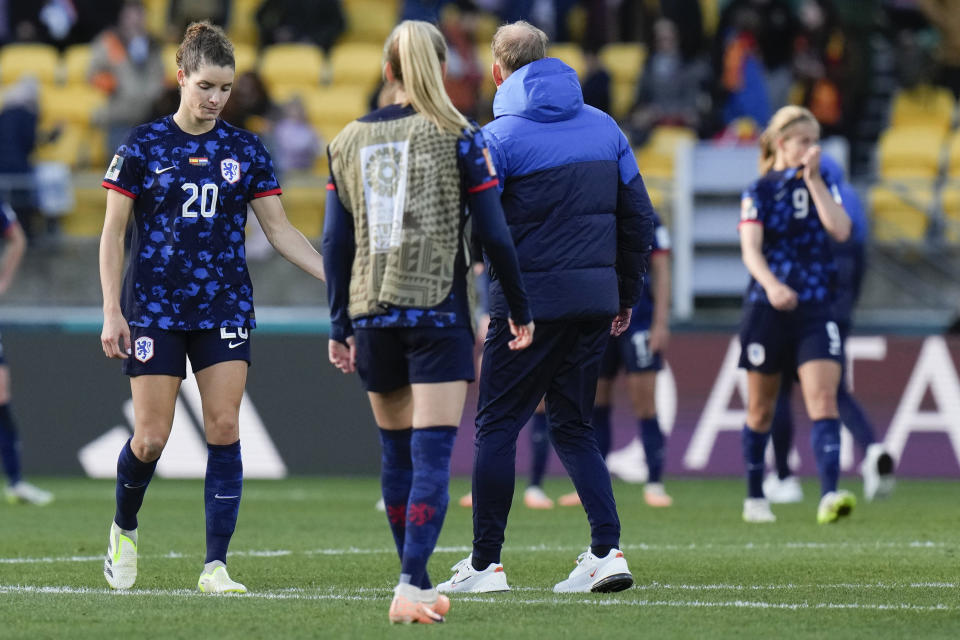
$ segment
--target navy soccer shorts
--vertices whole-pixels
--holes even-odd
[[[650,330],[646,328],[630,329],[619,337],[610,337],[602,359],[599,377],[605,379],[614,378],[622,367],[629,373],[659,372],[663,367],[662,355],[658,352],[652,352],[649,348]]]
[[[171,331],[155,328],[131,327],[131,343],[132,352],[123,363],[123,372],[129,376],[150,375],[166,375],[186,378],[186,359],[189,358],[194,373],[219,362],[241,360],[250,364],[250,329],[242,327],[227,327],[205,330],[183,331]]]
[[[356,328],[355,335],[357,370],[366,391],[381,393],[390,392],[411,384],[441,383],[462,380],[473,381],[475,377],[474,362],[474,338],[470,329],[463,327],[401,327],[381,328]]]
[[[824,359],[833,360],[842,365],[844,361],[843,340],[840,329],[831,312],[820,308],[808,308],[801,306],[792,311],[779,311],[768,305],[746,305],[739,333],[741,348],[739,367],[747,370],[770,374],[796,370],[801,365],[811,360]]]

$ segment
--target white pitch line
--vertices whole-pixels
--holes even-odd
[[[701,551],[705,552],[720,551],[796,549],[796,548],[860,550],[891,549],[909,550],[922,549],[940,549],[958,546],[951,543],[928,541],[915,541],[903,543],[894,542],[862,543],[812,543],[792,542],[761,544],[748,543],[743,545],[702,544],[672,545],[625,544],[620,547],[625,551],[656,552],[685,551]],[[395,548],[370,548],[346,547],[342,548],[324,548],[300,551],[278,549],[274,550],[244,550],[230,551],[228,555],[239,557],[263,557],[267,558],[300,555],[312,556],[387,555],[396,554]],[[100,562],[104,555],[88,556],[16,557],[0,558],[0,564],[39,564],[85,562]],[[508,546],[503,549],[506,554],[547,552],[554,553],[582,552],[585,548],[580,546],[563,546],[532,545],[519,547]],[[473,549],[468,546],[448,546],[435,548],[436,553],[468,553]],[[141,554],[141,558],[181,559],[190,556],[180,552],[170,551],[160,555],[147,555]]]
[[[573,604],[597,606],[667,607],[676,608],[732,608],[798,610],[824,609],[935,612],[957,612],[960,607],[938,603],[934,605],[839,603],[779,603],[738,600],[716,602],[697,600],[692,601],[631,599],[626,597],[568,598],[556,597],[550,598],[522,599],[482,596],[458,596],[455,601],[497,604],[551,605],[566,606]],[[88,596],[93,595],[178,597],[183,598],[201,598],[218,597],[186,589],[163,589],[114,591],[107,589],[44,586],[0,585],[0,594],[13,594]],[[300,590],[281,590],[283,591],[249,592],[245,594],[227,594],[218,596],[244,599],[330,601],[385,601],[391,592],[387,589],[383,595],[371,596],[354,593],[312,593]]]

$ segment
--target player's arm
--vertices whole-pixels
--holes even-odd
[[[803,177],[817,210],[820,220],[828,234],[837,242],[845,242],[850,236],[852,223],[850,219],[839,200],[839,191],[833,194],[823,179],[820,169],[820,157],[821,151],[819,146],[815,145],[808,150],[803,159],[804,169]]]
[[[330,362],[344,373],[352,373],[355,369],[356,354],[352,323],[349,314],[349,290],[352,267],[356,249],[354,225],[352,215],[347,211],[339,197],[332,177],[328,184],[322,244],[324,264],[328,275],[327,290],[331,326],[330,337],[328,344],[328,355]]]
[[[116,190],[107,189],[106,210],[99,251],[99,267],[102,292],[104,321],[101,336],[102,347],[106,356],[112,358],[126,358],[130,351],[130,333],[129,326],[122,314],[120,303],[124,252],[124,236],[133,210],[134,200]]]
[[[650,350],[655,353],[660,353],[666,350],[670,335],[669,320],[671,301],[671,285],[670,252],[665,250],[654,251],[651,257],[652,292],[653,304],[652,319],[650,337]]]
[[[797,295],[795,291],[777,279],[771,270],[762,252],[763,236],[763,225],[754,218],[744,217],[739,226],[742,259],[750,275],[763,287],[772,306],[779,310],[791,310],[797,306]],[[752,204],[745,199],[742,206],[753,208]],[[745,209],[742,216],[750,216],[749,212]]]
[[[6,244],[0,266],[0,295],[4,294],[12,284],[20,265],[26,249],[26,237],[21,225],[14,219],[7,228],[4,234]]]
[[[271,245],[286,259],[307,273],[325,282],[325,275],[322,257],[302,233],[289,222],[284,210],[279,196],[274,195],[251,199],[251,205]]]

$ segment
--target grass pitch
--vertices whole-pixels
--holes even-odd
[[[585,516],[579,507],[533,512],[515,499],[503,559],[512,593],[455,597],[445,625],[390,627],[386,615],[399,567],[384,515],[373,510],[379,491],[377,479],[294,478],[282,481],[247,481],[229,560],[231,576],[251,589],[246,596],[208,596],[195,591],[205,551],[202,482],[155,479],[140,516],[140,564],[136,586],[128,592],[111,592],[102,575],[102,559],[113,510],[113,482],[78,479],[33,479],[56,493],[56,502],[44,508],[0,504],[0,638],[374,638],[424,635],[462,639],[565,638],[960,638],[960,543],[957,482],[901,480],[891,500],[859,504],[850,518],[833,526],[816,525],[816,483],[804,482],[807,499],[800,505],[775,505],[776,524],[746,525],[740,518],[744,482],[732,479],[666,479],[676,504],[660,511],[644,506],[639,485],[614,484],[623,527],[622,545],[637,585],[619,594],[554,595],[551,586],[565,577],[590,540]],[[429,568],[435,583],[449,578],[449,567],[469,553],[472,513],[455,502],[469,488],[467,479],[454,479],[445,528]],[[549,480],[545,490],[553,497],[571,489],[569,481]],[[859,494],[858,481],[842,483]]]

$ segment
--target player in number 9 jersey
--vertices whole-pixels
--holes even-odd
[[[230,579],[226,569],[227,549],[236,525],[242,489],[242,465],[239,437],[239,410],[250,360],[250,332],[255,326],[251,284],[245,260],[244,231],[249,204],[273,246],[288,260],[319,279],[325,278],[321,256],[286,219],[268,152],[254,135],[221,122],[218,117],[229,96],[235,73],[233,46],[220,29],[205,22],[190,25],[177,52],[180,103],[177,113],[135,128],[113,158],[102,183],[108,194],[100,252],[100,272],[104,303],[104,324],[100,340],[106,357],[122,359],[124,372],[130,376],[135,418],[134,434],[122,449],[117,464],[116,510],[109,536],[104,575],[112,589],[133,587],[137,573],[137,515],[159,458],[170,435],[179,388],[189,358],[201,396],[208,457],[205,480],[206,558],[197,588],[205,593],[245,592],[247,587]],[[125,231],[133,219],[129,264],[121,291]]]
[[[740,335],[741,349],[740,366],[748,371],[747,419],[741,436],[749,489],[742,515],[747,522],[771,522],[775,520],[762,489],[765,451],[782,372],[797,372],[813,428],[811,438],[820,478],[822,495],[817,514],[818,523],[833,522],[850,512],[856,501],[851,493],[836,489],[839,473],[839,421],[836,401],[843,354],[841,334],[833,314],[835,267],[829,240],[843,241],[850,235],[851,221],[843,208],[836,183],[825,181],[820,169],[819,125],[814,116],[803,107],[789,106],[778,109],[761,137],[760,178],[747,189],[742,200],[740,231],[742,258],[751,276],[745,297]]]

